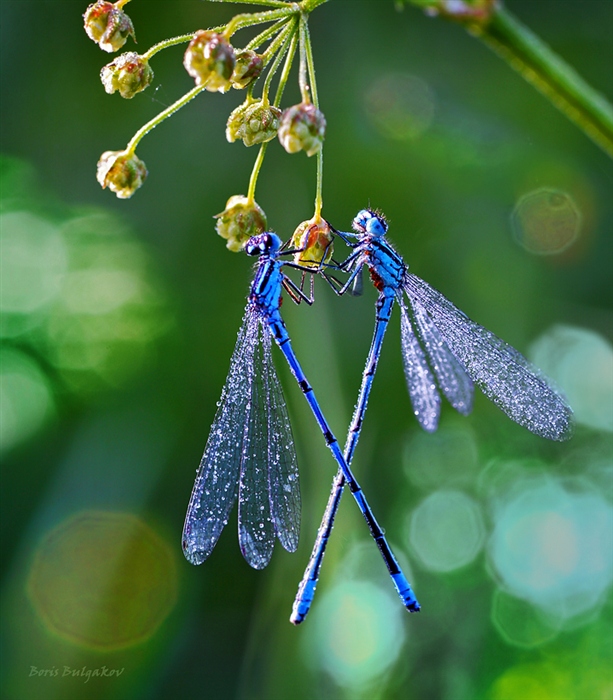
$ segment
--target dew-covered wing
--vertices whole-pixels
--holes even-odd
[[[230,512],[237,498],[239,474],[245,453],[246,427],[248,420],[250,389],[253,379],[253,357],[260,321],[247,309],[237,340],[231,360],[229,371],[200,465],[198,469],[187,512],[183,533],[183,550],[186,557],[192,564],[201,564],[210,554],[228,520]]]
[[[283,547],[288,551],[293,552],[297,549],[299,537],[301,504],[298,466],[290,422],[281,386],[269,351],[264,360],[264,374],[268,400],[268,469],[270,506],[275,532]]]
[[[437,381],[438,387],[453,407],[463,415],[468,415],[472,410],[474,394],[474,387],[473,382],[465,369],[452,352],[426,310],[424,306],[413,301],[409,295],[410,315],[417,333],[418,338]]]
[[[415,275],[407,273],[404,286],[414,308],[420,307],[429,317],[438,330],[442,338],[472,379],[493,402],[497,405],[513,420],[538,435],[555,440],[566,440],[572,432],[572,411],[561,396],[551,387],[538,371],[522,354],[489,331],[472,321],[441,294]]]
[[[271,362],[271,351],[270,334],[264,324],[260,323],[258,331],[261,335],[256,344],[253,356],[253,379],[250,385],[250,408],[246,428],[246,437],[244,449],[244,459],[241,465],[238,500],[239,504],[238,513],[239,541],[241,551],[247,562],[256,569],[262,569],[268,564],[273,552],[275,533],[271,515],[268,481],[269,465],[269,399],[267,392],[265,370],[266,365]]]
[[[404,370],[409,394],[415,415],[421,426],[428,432],[437,430],[440,413],[441,401],[434,376],[427,362],[426,357],[415,332],[405,303],[400,291],[397,298],[401,314],[401,347]]]

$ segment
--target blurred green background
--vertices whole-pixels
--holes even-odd
[[[403,380],[397,317],[388,333],[354,467],[388,535],[406,565],[423,609],[411,617],[401,608],[354,503],[341,505],[312,613],[301,628],[287,621],[336,467],[281,357],[275,356],[289,405],[301,469],[303,517],[300,549],[292,556],[278,547],[266,571],[250,570],[237,546],[235,513],[208,562],[196,568],[184,561],[179,544],[184,513],[242,317],[252,261],[226,250],[212,220],[232,194],[245,193],[255,150],[224,141],[225,119],[243,95],[204,94],[144,139],[138,151],[151,176],[130,201],[119,201],[95,182],[95,164],[102,151],[121,149],[137,128],[191,87],[178,46],[154,58],[155,84],[131,101],[104,94],[98,75],[108,58],[84,35],[81,16],[87,3],[1,0],[2,447],[2,697],[14,700],[163,698],[525,700],[604,700],[613,698],[611,582],[613,578],[612,451],[613,412],[612,285],[613,168],[605,155],[509,67],[461,28],[385,0],[331,0],[310,19],[321,105],[328,122],[324,169],[324,216],[345,231],[356,211],[370,204],[388,214],[391,239],[414,271],[452,299],[465,312],[527,354],[563,388],[578,418],[575,436],[565,444],[549,443],[516,426],[480,394],[468,419],[444,407],[439,432],[428,436],[416,426]],[[338,299],[318,281],[315,307],[282,307],[294,345],[336,434],[345,436],[374,323],[374,289],[357,298]],[[597,88],[613,99],[613,5],[607,0],[509,0],[508,7]],[[284,239],[314,210],[315,159],[288,155],[273,141],[255,195]],[[245,7],[190,1],[134,1],[128,6],[141,52],[164,38],[219,24]],[[283,105],[299,101],[294,74]]]

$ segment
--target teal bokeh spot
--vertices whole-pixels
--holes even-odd
[[[513,595],[569,621],[597,606],[613,580],[613,508],[602,496],[589,490],[571,491],[552,478],[543,477],[536,479],[528,479],[518,485],[507,499],[496,504],[494,515],[495,525],[488,547],[490,561],[506,590]]]
[[[304,638],[303,651],[311,665],[326,672],[339,686],[356,691],[375,683],[380,676],[394,664],[404,646],[405,634],[401,616],[407,614],[394,596],[369,581],[351,580],[339,585],[321,596],[311,614],[308,631]]]
[[[419,504],[410,517],[408,543],[425,568],[433,571],[446,572],[462,567],[473,561],[480,551],[484,543],[485,533],[480,507],[474,500],[462,492],[449,490],[441,490],[430,495]]]
[[[555,325],[534,342],[531,348],[530,359],[549,377],[554,381],[563,392],[574,412],[576,421],[591,428],[613,432],[613,348],[610,342],[599,334],[589,329],[565,325]]]

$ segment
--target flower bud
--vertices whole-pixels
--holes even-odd
[[[233,195],[227,202],[225,210],[216,216],[217,220],[216,229],[218,234],[227,240],[227,248],[234,252],[240,251],[248,239],[267,230],[267,219],[265,213],[255,201],[250,201],[244,195]]]
[[[147,60],[134,52],[128,52],[119,56],[113,61],[102,68],[101,73],[101,80],[107,93],[111,94],[118,90],[123,98],[129,99],[139,92],[145,89],[152,81],[154,74]]]
[[[89,6],[83,16],[85,30],[87,34],[101,49],[110,53],[119,50],[125,43],[130,35],[135,41],[134,29],[131,19],[123,10],[116,8],[113,3],[100,0]]]
[[[285,110],[282,116],[278,134],[280,142],[288,153],[295,153],[304,149],[309,157],[320,151],[323,143],[326,125],[325,116],[311,103],[301,103]]]
[[[103,188],[109,187],[119,198],[124,199],[130,198],[138,188],[142,185],[148,174],[145,163],[134,154],[126,151],[108,151],[103,153],[97,165],[97,180]]]
[[[331,260],[333,252],[333,236],[331,227],[326,220],[318,216],[300,223],[293,233],[289,246],[298,250],[294,255],[294,262],[303,267],[314,269],[320,268]]]
[[[251,50],[243,50],[238,52],[235,56],[236,60],[233,72],[231,78],[232,87],[236,89],[242,89],[248,86],[256,80],[260,75],[264,66],[264,62],[262,56]]]
[[[196,85],[203,86],[209,91],[225,92],[230,88],[231,84],[230,80],[232,76],[235,64],[235,56],[234,49],[223,35],[213,31],[201,30],[196,33],[188,46],[184,56],[184,65],[189,75],[195,79]]]
[[[247,147],[272,140],[277,134],[281,114],[281,110],[271,105],[267,102],[259,101],[251,102],[247,101],[235,109],[230,115],[227,122],[226,135],[227,140],[231,143],[240,138]]]

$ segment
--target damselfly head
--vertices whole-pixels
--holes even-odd
[[[274,233],[270,232],[266,232],[252,237],[247,242],[244,248],[246,253],[252,256],[273,254],[279,250],[282,244],[281,239]]]
[[[388,225],[383,214],[370,209],[364,209],[357,214],[352,223],[353,229],[359,234],[367,234],[375,236],[381,236],[385,235],[388,229]]]

